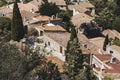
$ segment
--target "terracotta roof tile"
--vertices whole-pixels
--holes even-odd
[[[84,13],[80,13],[72,17],[71,21],[72,21],[75,26],[80,27],[81,24],[84,23],[88,23],[92,20],[94,19],[94,18]]]
[[[75,9],[76,10],[80,12],[81,13],[83,13],[87,11],[87,9],[79,6],[80,5],[76,4],[74,5],[68,5],[68,9],[71,10]]]
[[[57,5],[66,5],[65,0],[48,0],[48,1],[56,4]]]
[[[111,60],[111,55],[109,54],[102,54],[96,53],[98,54],[94,54],[97,58],[103,62],[107,62]]]
[[[66,32],[66,31],[63,27],[54,25],[55,26],[50,25],[52,26],[42,25],[44,26],[35,26],[36,28],[44,30],[45,32],[48,31],[57,31]]]
[[[60,44],[61,45],[65,47],[66,48],[67,47],[67,43],[70,38],[70,33],[66,32],[45,32],[45,35],[49,37]]]
[[[90,2],[79,2],[79,6],[86,8],[94,8],[94,4],[93,6]]]
[[[103,48],[103,44],[105,39],[104,37],[99,37],[90,39],[89,38],[90,42],[91,42],[95,45],[99,47],[101,50]]]
[[[109,29],[105,30],[101,33],[106,36],[108,33],[109,38],[115,39],[114,38],[116,37],[120,39],[120,33],[115,30],[112,30]]]

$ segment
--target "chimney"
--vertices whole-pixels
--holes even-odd
[[[73,16],[74,16],[76,12],[75,8],[73,8]]]
[[[56,15],[56,20],[58,17],[58,12]]]
[[[98,51],[101,55],[102,54],[101,49],[98,49]]]

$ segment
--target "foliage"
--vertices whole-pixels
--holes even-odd
[[[68,42],[67,49],[65,53],[66,59],[66,61],[64,67],[65,71],[68,75],[69,76],[69,80],[75,79],[75,75],[78,73],[80,68],[82,68],[83,59],[82,58],[82,53],[79,47],[79,46],[78,42],[79,44],[78,40],[75,28],[73,27],[72,27],[70,40]]]
[[[81,27],[80,25],[81,29],[85,29],[84,30],[83,34],[87,36],[89,38],[99,37],[103,36],[101,33],[101,31],[99,27],[97,27],[95,23],[92,22],[88,24],[86,23],[81,24]]]
[[[39,11],[41,15],[45,15],[49,16],[56,15],[59,11],[59,10],[58,6],[54,3],[49,3],[48,0],[43,0],[43,2],[41,6],[39,7]]]
[[[39,80],[37,79],[42,80],[49,80],[47,79],[54,80],[58,80],[56,79],[60,80],[60,74],[58,70],[58,67],[56,65],[49,61],[46,61],[46,58],[43,56],[39,54],[38,55],[39,51],[34,51],[27,46],[25,46],[25,49],[18,49],[16,46],[8,44],[9,43],[0,43],[0,56],[1,54],[0,59],[0,80]]]
[[[24,75],[23,75],[26,71],[24,67],[24,63],[25,61],[21,58],[19,50],[14,46],[6,44],[0,43],[0,56],[1,54],[0,59],[0,80],[23,80]]]
[[[38,75],[38,79],[41,80],[61,80],[59,70],[58,72],[58,67],[50,61],[46,62],[43,66],[40,66],[39,70],[37,70],[36,74]]]
[[[74,77],[76,77],[76,80],[98,80],[96,76],[94,75],[92,70],[88,68],[84,68],[86,69],[81,69],[78,75]]]
[[[60,11],[59,13],[59,17],[64,19],[62,20],[65,22],[66,22],[70,20],[71,20],[71,15],[72,17],[71,11],[67,10],[69,11]]]
[[[38,43],[42,43],[45,42],[41,39],[37,39],[36,42]]]
[[[70,21],[69,21],[67,22],[66,23],[66,29],[69,33],[70,31],[70,30],[73,25],[74,24]]]
[[[105,80],[115,80],[109,77],[105,76],[104,79]]]
[[[120,12],[120,4],[119,6],[120,2],[119,0],[103,0],[105,1],[101,0],[90,0],[95,6],[96,7],[96,11],[97,17],[96,16],[95,20],[98,24],[99,26],[103,28],[103,30],[108,29],[114,29],[120,32],[119,22]]]
[[[14,3],[13,14],[12,21],[11,25],[12,23],[11,28],[11,39],[15,40],[16,41],[20,41],[20,38],[21,40],[24,36],[25,32],[24,30],[22,18],[18,7],[17,2]]]
[[[66,29],[69,33],[70,32],[70,28],[74,25],[73,24],[71,21],[71,17],[72,15],[70,11],[63,11],[59,12],[59,17],[63,19],[62,21],[66,23]]]
[[[16,2],[20,2],[20,0],[13,0]]]
[[[114,16],[111,11],[106,8],[99,13],[99,16],[96,17],[95,20],[98,24],[99,26],[103,28],[103,30],[106,29],[112,29],[112,25],[114,20]]]
[[[8,3],[4,0],[0,0],[0,7],[2,7],[2,6],[7,4]]]
[[[90,0],[91,3],[95,6],[96,10],[96,14],[97,14],[103,10],[107,5],[107,1],[103,0]]]
[[[91,75],[91,73],[86,73],[89,72],[88,68],[86,68],[86,70],[83,67],[85,66],[83,66],[83,62],[85,61],[83,60],[83,55],[79,45],[79,42],[77,37],[77,34],[75,29],[75,27],[72,27],[72,30],[71,30],[71,36],[70,36],[70,40],[68,41],[68,44],[67,44],[67,49],[65,53],[66,58],[65,59],[64,69],[67,76],[69,77],[66,77],[67,78],[66,80],[87,80],[88,78],[89,80],[96,80],[96,79],[90,79],[86,76]],[[86,70],[88,70],[87,72]],[[91,77],[92,77],[92,76]]]
[[[109,35],[106,35],[103,46],[103,50],[106,51],[106,46],[107,46],[109,41],[108,36]]]
[[[119,40],[116,36],[112,43],[114,45],[120,46],[120,38]]]
[[[2,30],[7,29],[5,30],[10,30],[11,28],[11,20],[9,18],[5,17],[0,17],[0,29]]]
[[[120,32],[120,17],[116,17],[113,23],[113,28],[119,32]]]

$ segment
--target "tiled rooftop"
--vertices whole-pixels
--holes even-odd
[[[66,48],[67,47],[67,43],[70,37],[70,33],[66,32],[45,32],[45,35],[49,37],[60,44],[61,45],[65,47]]]
[[[107,62],[110,61],[112,56],[109,54],[102,54],[96,53],[98,54],[94,54],[97,58],[103,62]]]
[[[86,8],[94,8],[94,4],[93,6],[90,2],[79,2],[79,6]]]
[[[75,26],[80,27],[81,24],[84,23],[90,23],[90,21],[94,19],[94,18],[84,13],[80,13],[72,17],[71,21],[72,21]]]
[[[99,47],[101,50],[103,47],[103,46],[105,38],[103,37],[99,37],[90,39],[89,38],[90,42],[91,42],[95,45]]]
[[[101,33],[106,36],[108,33],[109,38],[115,39],[114,38],[116,37],[120,39],[120,33],[115,30],[112,30],[109,29],[105,30]]]
[[[68,9],[72,11],[74,9],[80,12],[81,13],[83,13],[87,11],[87,9],[82,7],[77,4],[73,5],[68,5]]]
[[[56,4],[57,5],[66,5],[66,4],[65,0],[48,0],[48,1]]]

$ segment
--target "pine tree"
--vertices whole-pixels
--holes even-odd
[[[75,75],[78,74],[79,70],[82,69],[83,59],[82,53],[80,47],[79,48],[79,43],[75,28],[76,27],[72,27],[70,40],[68,42],[67,49],[65,53],[66,59],[66,61],[64,67],[66,73],[68,74],[69,80],[75,80]]]
[[[24,36],[24,32],[25,34],[24,29],[22,18],[18,7],[17,2],[14,3],[13,14],[12,20],[11,31],[11,39],[15,40],[16,41],[20,41],[20,38],[21,40]]]
[[[103,47],[103,50],[106,51],[106,46],[107,46],[109,41],[108,36],[109,35],[106,35]]]

